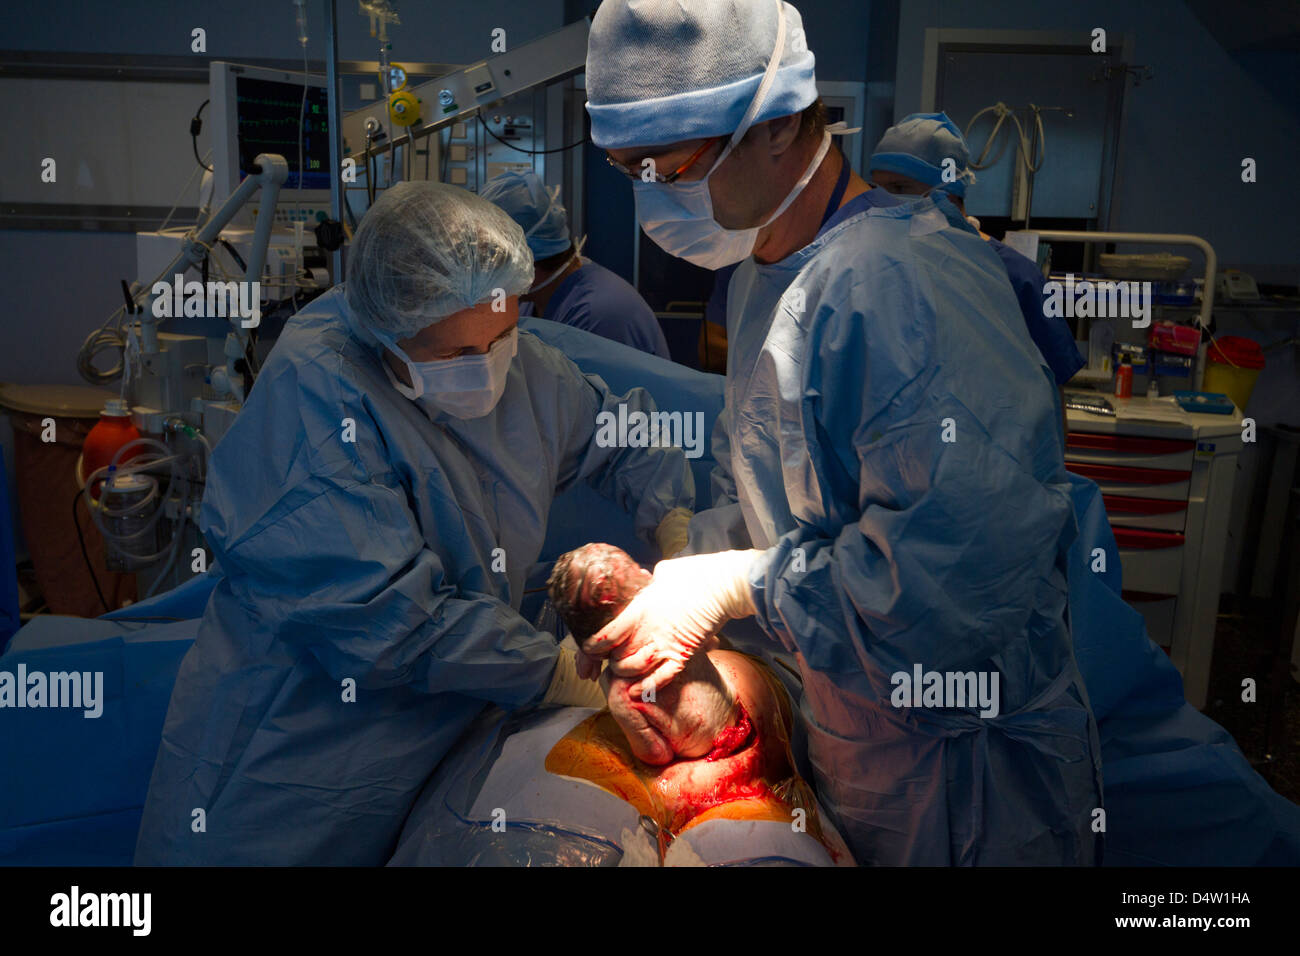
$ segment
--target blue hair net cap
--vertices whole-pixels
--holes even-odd
[[[479,196],[495,204],[507,213],[524,231],[528,245],[535,259],[542,259],[562,253],[569,248],[571,241],[565,208],[534,171],[507,171],[488,181],[479,192]]]
[[[378,331],[397,339],[408,338],[452,314],[489,300],[499,288],[509,295],[522,294],[530,288],[534,273],[532,256],[519,226],[499,207],[459,187],[431,182],[401,182],[386,190],[365,215],[350,247],[345,296],[355,321],[368,331]]]
[[[793,5],[776,0],[711,0],[692,4],[677,0],[604,0],[595,14],[589,38],[586,66],[586,86],[593,143],[602,149],[657,145],[734,133],[750,105],[776,46],[779,6],[785,10],[786,33],[778,68],[754,124],[799,112],[817,100],[813,55],[808,49],[799,12]]]
[[[941,189],[957,196],[964,196],[968,184],[974,182],[974,174],[969,168],[969,148],[961,131],[945,113],[913,113],[887,130],[875,148],[869,166],[870,171],[882,170],[895,173]],[[943,176],[943,161],[951,158],[955,164],[956,180],[947,183]]]

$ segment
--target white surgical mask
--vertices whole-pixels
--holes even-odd
[[[413,361],[386,335],[375,333],[380,342],[406,365],[412,383],[409,387],[399,380],[381,356],[381,362],[390,381],[402,396],[417,402],[429,413],[444,412],[460,419],[475,419],[486,415],[494,408],[504,392],[513,359],[518,349],[518,331],[516,327],[506,336],[494,343],[486,354],[460,356],[455,358],[420,362]]]
[[[786,36],[785,4],[778,4],[779,16],[776,43],[763,77],[745,114],[726,147],[702,180],[667,184],[638,180],[633,183],[638,222],[647,235],[669,254],[707,269],[718,269],[741,261],[752,253],[759,231],[784,213],[812,177],[830,146],[830,133],[826,135],[816,157],[794,188],[771,216],[759,226],[746,229],[726,229],[714,219],[708,180],[748,131],[761,108],[778,70]]]
[[[760,230],[773,222],[783,214],[811,180],[829,150],[832,134],[828,131],[812,161],[793,188],[773,213],[760,225],[744,229],[726,229],[714,217],[708,181],[730,152],[736,141],[735,136],[703,179],[694,182],[665,184],[637,180],[633,185],[638,220],[647,235],[669,254],[707,269],[715,270],[741,261],[752,253]]]

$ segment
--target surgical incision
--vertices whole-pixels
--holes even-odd
[[[696,653],[680,675],[652,695],[628,693],[637,680],[612,677],[607,667],[601,681],[608,694],[608,709],[589,717],[558,742],[545,761],[547,771],[588,780],[625,799],[660,825],[663,849],[671,837],[709,818],[805,821],[807,831],[822,841],[833,856],[839,856],[843,846],[823,835],[810,789],[794,770],[790,747],[791,709],[784,690],[766,666],[754,658],[733,651],[713,650]],[[549,581],[550,598],[579,643],[613,619],[652,576],[618,548],[605,544],[590,544],[561,556]]]

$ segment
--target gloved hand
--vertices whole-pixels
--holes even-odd
[[[663,558],[670,558],[677,554],[687,546],[689,533],[689,524],[694,512],[684,508],[673,508],[660,522],[655,532],[655,538]]]
[[[567,647],[559,646],[560,654],[549,686],[539,706],[573,706],[603,708],[606,704],[606,692],[601,686],[594,684],[580,676],[577,664],[579,654]]]
[[[581,644],[584,656],[609,659],[612,676],[642,679],[628,691],[638,696],[647,682],[661,689],[682,671],[687,660],[728,620],[755,614],[748,578],[750,569],[761,551],[746,549],[660,561],[649,584],[635,596],[618,617]]]

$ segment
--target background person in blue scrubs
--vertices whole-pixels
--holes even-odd
[[[652,310],[632,285],[598,263],[582,258],[570,235],[566,213],[555,192],[547,188],[536,172],[506,172],[487,182],[479,194],[500,207],[523,228],[535,262],[534,284],[521,298],[521,313],[571,325],[669,360],[670,356],[666,338]]]
[[[933,189],[945,192],[965,217],[964,197],[968,184],[974,182],[974,174],[969,168],[969,148],[959,129],[945,113],[919,114],[909,116],[885,132],[872,155],[869,172],[874,185],[899,198],[910,198],[927,194]],[[1046,316],[1044,312],[1044,279],[1037,265],[1019,252],[981,231],[981,235],[1000,258],[1005,266],[1030,335],[1059,386],[1063,386],[1086,362],[1075,344],[1072,330],[1063,318]],[[954,182],[944,182],[943,165],[945,159],[952,159],[956,178]],[[968,219],[976,229],[979,222]]]

